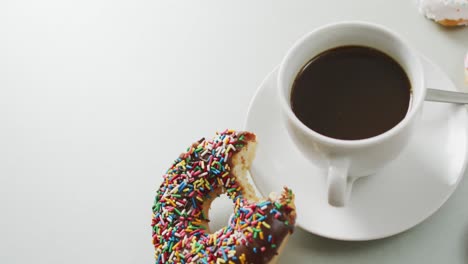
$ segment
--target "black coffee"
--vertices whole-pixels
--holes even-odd
[[[390,129],[399,123],[405,116],[409,108],[411,95],[411,87],[410,82],[404,70],[394,59],[384,53],[372,48],[357,46],[343,46],[326,51],[313,58],[302,69],[297,76],[292,87],[291,98],[292,109],[296,116],[309,128],[323,135],[333,138],[351,140],[364,139],[378,135]]]

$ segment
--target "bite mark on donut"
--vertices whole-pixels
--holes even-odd
[[[294,196],[290,190],[285,188],[280,196],[261,200],[256,196],[253,188],[248,181],[246,175],[255,154],[256,138],[253,133],[226,130],[211,140],[202,139],[192,145],[174,163],[164,176],[164,181],[158,191],[153,208],[153,242],[155,246],[156,263],[272,263],[294,228],[296,214],[294,204]],[[227,226],[211,233],[209,227],[208,210],[213,200],[222,193],[226,193],[234,203],[234,212]]]

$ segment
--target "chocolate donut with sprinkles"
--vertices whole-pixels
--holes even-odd
[[[296,216],[293,192],[285,187],[280,195],[271,194],[265,199],[259,199],[247,179],[246,174],[255,155],[256,137],[253,133],[227,130],[208,140],[203,138],[190,146],[173,164],[163,176],[163,182],[157,192],[154,203],[152,224],[156,263],[256,263],[275,263],[294,228]],[[211,233],[209,227],[208,211],[213,200],[221,194],[226,194],[233,202],[234,211],[225,227]]]

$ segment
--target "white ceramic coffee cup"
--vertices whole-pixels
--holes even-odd
[[[283,118],[290,136],[304,156],[327,171],[328,202],[334,206],[344,206],[348,200],[353,182],[359,177],[371,175],[386,165],[397,157],[407,144],[415,128],[415,124],[419,119],[426,92],[423,69],[418,54],[398,35],[382,26],[364,22],[340,22],[319,28],[307,34],[296,42],[287,53],[279,67],[278,80],[279,96]],[[347,45],[357,45],[375,48],[391,56],[402,66],[410,80],[412,92],[410,107],[404,119],[394,127],[382,134],[369,138],[357,140],[343,140],[327,137],[312,130],[305,125],[296,117],[291,108],[290,99],[292,85],[297,75],[303,66],[318,54],[329,49]],[[321,175],[310,175],[310,177],[316,177]]]

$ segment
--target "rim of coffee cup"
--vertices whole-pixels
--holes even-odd
[[[422,105],[424,101],[426,90],[424,79],[424,72],[420,58],[414,50],[403,38],[393,31],[381,25],[363,21],[343,21],[324,25],[306,34],[297,40],[286,53],[279,67],[277,79],[280,104],[288,118],[303,132],[314,137],[317,140],[326,145],[338,145],[341,147],[349,148],[364,147],[390,138],[399,132],[410,123]],[[370,29],[376,29],[390,36],[397,41],[400,46],[407,50],[416,66],[416,74],[412,77],[418,80],[410,82],[413,90],[413,83],[420,83],[418,96],[414,99],[414,93],[411,97],[410,107],[406,115],[397,125],[381,134],[369,138],[354,140],[348,140],[332,138],[319,133],[311,129],[301,122],[291,109],[291,105],[288,101],[290,91],[289,87],[282,87],[285,69],[285,66],[297,49],[311,38],[325,30],[331,30],[334,28],[344,26],[353,26],[366,27]]]

